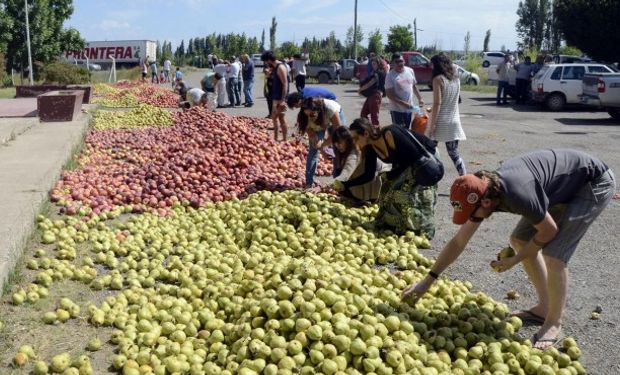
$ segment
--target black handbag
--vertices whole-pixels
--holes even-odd
[[[360,93],[365,97],[369,97],[376,93],[379,88],[379,84],[377,79],[376,78],[374,84],[364,90],[363,89]],[[360,83],[360,87],[362,87],[368,83],[372,79],[377,77],[374,75],[370,75]]]
[[[412,167],[415,179],[418,184],[424,186],[434,186],[444,177],[444,167],[441,161],[437,157],[435,153],[431,153],[410,131],[406,130],[409,135],[419,147],[422,155],[416,163]]]

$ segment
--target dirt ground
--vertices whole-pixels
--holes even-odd
[[[577,108],[557,113],[541,111],[536,107],[496,107],[493,95],[463,92],[463,102],[460,107],[462,120],[468,139],[461,144],[460,149],[470,171],[496,168],[502,161],[526,151],[544,148],[575,148],[597,155],[616,171],[620,171],[620,160],[617,149],[620,138],[620,123],[612,121],[605,112],[592,112]],[[620,216],[620,200],[614,200],[592,226],[569,265],[570,282],[566,313],[564,319],[564,335],[575,337],[584,354],[581,361],[591,374],[620,374],[620,298],[617,290],[620,280],[615,261],[620,249],[617,221]],[[513,308],[527,308],[536,303],[535,294],[521,267],[502,274],[493,273],[488,265],[499,249],[507,245],[507,239],[518,218],[507,214],[496,214],[484,223],[458,261],[447,270],[446,275],[451,278],[471,281],[477,290],[482,291]],[[59,296],[52,295],[37,303],[29,316],[11,313],[13,307],[3,303],[0,318],[7,325],[17,325],[21,328],[18,335],[7,336],[0,333],[0,373],[21,374],[4,367],[18,345],[27,342],[44,344],[49,350],[57,353],[66,350],[76,354],[81,352],[95,331],[85,322],[74,320],[60,326],[45,326],[34,329],[33,321],[54,308]],[[448,198],[450,184],[457,175],[451,164],[446,164],[446,175],[439,185],[440,197],[436,212],[437,232],[430,249],[423,252],[429,257],[435,257],[458,228],[451,223],[451,209]],[[349,122],[359,114],[363,101],[356,93],[356,86],[350,84],[326,85],[335,92],[343,106]],[[262,77],[258,76],[255,87],[256,101],[255,107],[225,109],[230,114],[262,117],[266,116],[266,107],[262,92]],[[61,290],[75,301],[102,300],[103,295],[93,296],[90,288],[66,283]],[[94,363],[109,363],[109,351],[104,350],[94,354]],[[516,289],[522,295],[517,301],[506,300],[506,291]],[[201,72],[187,74],[190,86],[197,86]],[[598,307],[602,308],[600,320],[590,320],[591,312]],[[381,116],[382,123],[389,124],[389,113],[384,105]],[[535,332],[534,326],[522,329],[522,335],[529,336]],[[427,103],[431,103],[432,93],[425,89],[423,96]],[[288,111],[287,118],[292,126],[296,112]],[[65,330],[68,326],[72,333],[70,338],[56,330]]]
[[[597,156],[620,176],[620,155],[617,150],[620,139],[620,122],[612,120],[606,112],[598,112],[576,107],[560,112],[550,112],[535,106],[495,106],[495,95],[463,91],[460,108],[462,123],[468,138],[458,146],[470,172],[482,169],[495,169],[505,160],[524,152],[546,148],[569,148],[581,150]],[[620,199],[611,202],[587,233],[569,264],[569,289],[563,325],[564,336],[574,336],[584,353],[582,362],[591,374],[620,374],[620,296],[618,292],[620,277],[617,266],[617,258],[620,253]],[[518,220],[518,216],[507,214],[496,214],[482,225],[463,254],[445,273],[450,278],[471,281],[480,290],[516,309],[529,308],[536,303],[535,292],[521,266],[502,274],[492,272],[489,263],[500,248],[507,246],[510,233]],[[430,257],[436,257],[458,228],[451,221],[452,210],[448,200],[450,186],[457,174],[455,169],[448,160],[445,177],[439,184],[440,195],[436,212],[437,232],[430,249],[424,253]],[[356,94],[357,86],[349,83],[338,85],[324,85],[337,95],[349,123],[358,116],[364,99]],[[262,76],[258,76],[254,87],[255,107],[225,109],[226,113],[263,117],[267,114],[265,100],[262,94]],[[389,124],[390,119],[387,104],[384,99],[380,116],[381,124]],[[517,290],[522,297],[514,301],[506,299],[506,292],[512,289]],[[432,101],[432,91],[421,87],[423,97],[428,106]],[[188,76],[190,86],[197,86],[200,79],[200,72]],[[598,307],[602,308],[601,320],[590,320],[591,314]],[[525,327],[521,333],[529,338],[536,331],[536,327]],[[289,126],[293,125],[297,111],[288,110],[287,115]],[[445,149],[440,147],[445,159]]]

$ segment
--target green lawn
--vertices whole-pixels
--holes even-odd
[[[476,92],[487,93],[495,93],[497,90],[497,86],[487,85],[461,85],[461,90],[464,91]]]
[[[10,87],[6,88],[0,88],[0,99],[14,98],[15,97],[15,93],[16,91],[14,87]]]

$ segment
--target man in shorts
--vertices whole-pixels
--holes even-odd
[[[261,60],[273,70],[272,76],[273,80],[271,89],[272,103],[272,119],[274,127],[274,139],[278,141],[278,126],[282,132],[284,142],[287,138],[287,126],[285,117],[286,105],[286,100],[288,93],[288,70],[283,62],[277,60],[273,52],[271,51],[265,51],[261,56]]]
[[[528,310],[514,311],[511,315],[542,326],[532,339],[535,348],[544,349],[555,344],[559,340],[567,290],[568,269],[567,264],[588,228],[612,199],[616,185],[613,173],[604,162],[583,152],[565,149],[551,149],[531,152],[506,161],[495,172],[483,171],[458,177],[452,185],[450,198],[454,211],[453,222],[461,226],[456,234],[443,249],[425,279],[403,290],[403,299],[415,301],[426,292],[435,280],[461,253],[484,219],[489,217],[493,212],[506,212],[520,215],[521,219],[511,235],[510,244],[516,252],[514,256],[491,262],[491,266],[498,272],[504,272],[521,262],[537,293],[539,303]]]

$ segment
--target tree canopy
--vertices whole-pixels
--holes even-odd
[[[66,50],[79,50],[84,48],[85,42],[76,29],[65,29],[62,24],[70,17],[74,10],[72,0],[30,0],[29,14],[32,58],[34,62],[46,64],[55,60]],[[23,0],[0,0],[0,48],[6,52],[6,69],[17,68],[25,68],[27,64],[25,9]]]
[[[600,0],[596,1],[582,0],[555,0],[553,8],[557,24],[568,44],[576,47],[594,59],[603,61],[616,62],[620,61],[620,21],[620,2],[616,0]]]
[[[403,51],[407,51],[411,50],[415,48],[414,43],[412,29],[411,25],[401,26],[403,25],[397,25],[390,27],[388,37],[388,43],[386,47],[386,51],[391,53]]]

